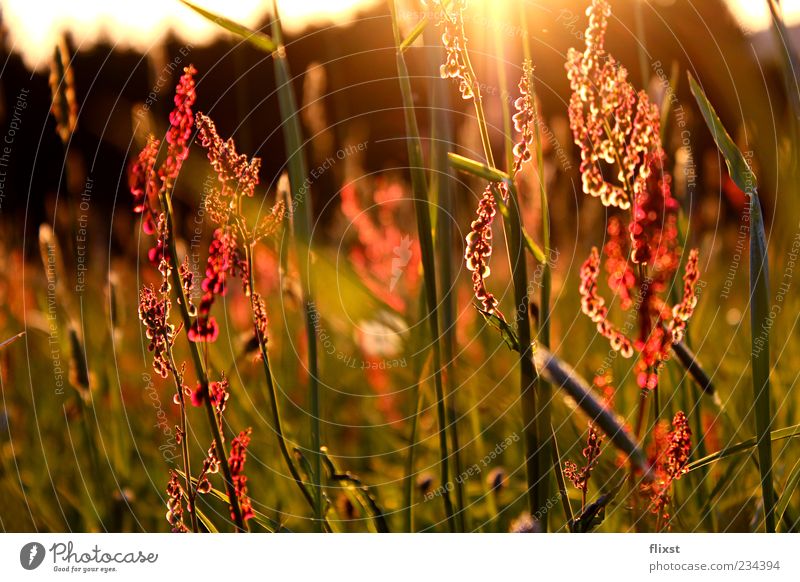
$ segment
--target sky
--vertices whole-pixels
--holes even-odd
[[[90,44],[98,40],[111,40],[121,47],[146,51],[171,29],[187,42],[198,45],[211,41],[219,30],[176,0],[136,0],[132,2],[113,0],[0,0],[3,17],[14,50],[22,53],[26,63],[33,68],[40,68],[48,65],[55,39],[65,31],[69,31],[79,45]],[[277,0],[286,30],[296,31],[309,24],[341,23],[351,19],[360,7],[377,4],[380,0]],[[262,0],[194,0],[202,7],[247,25],[254,25],[260,21],[269,2]],[[727,0],[746,31],[753,32],[768,27],[771,22],[765,0]],[[800,0],[782,0],[785,19],[789,25],[800,23]],[[557,5],[557,0],[536,0],[539,5],[551,2]],[[472,0],[496,3],[518,0]]]

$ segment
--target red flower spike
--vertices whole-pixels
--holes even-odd
[[[247,450],[250,440],[252,429],[248,429],[239,433],[232,441],[231,446],[231,450],[228,461],[236,494],[239,500],[242,516],[245,521],[254,517],[252,505],[247,493],[247,478],[244,472],[244,467],[247,457]],[[232,519],[234,517],[231,510]]]
[[[189,153],[189,143],[192,134],[194,117],[192,109],[196,99],[194,75],[198,71],[192,66],[186,66],[177,86],[174,101],[175,107],[169,116],[170,124],[166,137],[167,145],[167,156],[159,171],[159,175],[165,188],[169,189],[177,177],[182,165]]]

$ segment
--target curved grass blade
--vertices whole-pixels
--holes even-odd
[[[357,476],[352,474],[348,471],[343,472],[339,471],[333,461],[329,456],[327,447],[322,447],[322,459],[328,473],[329,479],[343,485],[353,492],[360,505],[369,513],[377,532],[382,533],[389,533],[390,531],[383,511],[378,504],[377,501],[368,488]]]
[[[214,13],[202,8],[187,0],[179,0],[185,5],[208,20],[236,35],[258,48],[269,53],[276,51],[279,48],[270,36],[261,32],[252,30],[223,16]]]
[[[787,479],[784,491],[780,496],[776,505],[775,513],[776,517],[776,521],[781,522],[784,518],[789,506],[789,504],[794,493],[800,484],[800,459],[798,459],[791,471]]]
[[[255,522],[265,528],[268,532],[273,533],[282,529],[283,529],[281,525],[262,513],[254,509],[253,510]],[[208,493],[209,494],[222,501],[227,505],[231,505],[227,494],[217,489],[212,487]],[[191,482],[195,488],[198,483],[198,479],[195,477],[191,477]],[[185,478],[185,474],[181,469],[176,469],[176,472],[183,478]],[[200,517],[199,512],[197,517]]]
[[[448,156],[450,162],[455,168],[491,182],[509,182],[510,178],[508,174],[498,169],[481,162],[450,152]]]
[[[772,474],[772,454],[770,436],[773,419],[770,394],[770,367],[769,340],[771,325],[770,319],[768,262],[765,229],[758,195],[756,178],[744,156],[730,137],[702,89],[689,73],[690,87],[708,127],[720,151],[725,159],[732,180],[749,198],[750,232],[750,312],[751,334],[751,361],[758,454],[765,519],[766,532],[774,532],[776,523],[774,510],[775,496]]]
[[[687,465],[687,472],[693,471],[722,459],[751,449],[758,446],[760,440],[754,437],[738,443],[724,448],[717,452],[692,462]],[[800,424],[773,431],[769,435],[769,443],[774,442],[798,436],[800,436]]]

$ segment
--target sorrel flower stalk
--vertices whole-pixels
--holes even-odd
[[[284,200],[278,200],[270,212],[254,227],[249,227],[242,211],[243,200],[252,197],[259,180],[258,173],[261,163],[259,158],[250,159],[244,154],[239,154],[232,138],[224,140],[219,136],[215,124],[208,116],[198,112],[197,119],[201,144],[206,148],[208,159],[217,174],[219,187],[209,195],[207,202],[208,215],[220,226],[215,231],[211,245],[206,273],[202,286],[204,293],[195,321],[196,325],[190,332],[196,341],[215,341],[218,326],[210,311],[215,298],[226,294],[229,276],[239,276],[246,296],[250,299],[254,334],[258,344],[271,404],[273,425],[281,453],[295,483],[312,509],[317,506],[295,465],[287,445],[282,426],[276,390],[267,350],[268,332],[268,319],[266,306],[262,297],[256,290],[253,261],[253,250],[257,242],[275,233],[285,216],[286,206]],[[209,403],[214,401],[213,384],[208,387]],[[243,516],[248,512],[243,501]],[[328,528],[323,518],[322,527]],[[197,398],[203,399],[202,392]]]
[[[188,65],[184,70],[178,85],[174,101],[175,107],[170,116],[170,126],[166,135],[167,148],[166,159],[159,169],[155,170],[157,146],[151,138],[131,170],[131,181],[135,210],[145,215],[144,227],[146,232],[153,226],[146,218],[164,215],[158,230],[157,245],[150,254],[151,260],[157,260],[164,275],[175,294],[185,330],[191,329],[194,322],[194,315],[177,261],[177,250],[172,202],[173,188],[181,167],[187,156],[193,125],[192,108],[196,98],[194,80],[195,69]],[[207,416],[220,464],[237,531],[244,531],[246,527],[232,479],[222,436],[211,399],[205,399]],[[188,341],[196,376],[202,392],[207,394],[210,383],[205,361],[196,342]]]
[[[180,425],[177,430],[178,438],[182,451],[186,494],[189,501],[188,508],[191,517],[192,531],[198,532],[198,525],[191,485],[191,470],[190,457],[186,438],[187,424],[185,397],[188,390],[185,386],[183,366],[179,371],[172,353],[172,349],[177,333],[174,325],[170,323],[171,300],[168,295],[171,289],[169,278],[171,268],[168,258],[162,255],[158,266],[163,278],[158,294],[151,285],[143,287],[140,293],[139,316],[146,330],[146,336],[150,341],[148,349],[153,352],[153,369],[164,379],[171,373],[177,391],[173,400],[180,408]],[[166,236],[166,226],[163,215],[159,217],[159,240]],[[168,520],[174,526],[176,525],[171,521],[168,512]]]
[[[250,442],[252,430],[253,429],[249,428],[244,431],[240,432],[233,440],[231,444],[231,452],[228,460],[237,494],[240,500],[242,515],[244,520],[252,519],[254,515],[247,489],[247,478],[244,472],[244,467],[247,457],[247,448]]]
[[[581,52],[570,48],[566,68],[572,91],[569,113],[574,140],[581,153],[581,174],[584,193],[600,199],[605,206],[629,211],[628,224],[617,213],[609,218],[606,243],[603,249],[608,286],[618,295],[622,311],[635,310],[638,334],[631,339],[630,329],[620,329],[611,323],[607,306],[598,289],[602,258],[596,247],[581,268],[580,294],[583,312],[596,323],[598,332],[609,340],[612,348],[628,359],[637,351],[640,356],[636,364],[637,382],[643,393],[657,388],[659,368],[669,356],[672,345],[682,340],[686,324],[696,304],[697,250],[689,252],[684,279],[684,297],[678,305],[670,307],[663,298],[680,264],[681,253],[677,231],[678,204],[671,192],[671,179],[665,168],[666,157],[660,142],[660,120],[658,110],[644,91],[636,92],[627,77],[627,70],[603,49],[610,7],[606,0],[594,0],[587,10],[589,22],[585,35],[585,49]],[[635,431],[639,435],[643,420],[643,407]]]
[[[684,412],[678,410],[672,421],[672,430],[668,430],[668,426],[665,421],[658,424],[655,431],[655,437],[651,450],[650,461],[655,470],[655,479],[651,484],[643,487],[643,491],[649,494],[651,501],[651,512],[657,515],[657,532],[662,529],[662,521],[668,525],[670,517],[669,508],[672,484],[687,472],[687,467],[691,452],[691,439],[692,433],[689,427],[687,418]]]
[[[581,453],[585,459],[584,465],[580,468],[572,461],[566,461],[564,464],[564,475],[582,495],[581,512],[583,512],[586,506],[589,480],[594,469],[598,461],[601,450],[602,440],[602,436],[590,420],[586,446]]]
[[[167,494],[167,505],[166,520],[172,527],[172,531],[178,533],[189,532],[183,520],[183,500],[184,494],[178,476],[174,471],[170,471],[170,478],[168,482],[166,490]]]

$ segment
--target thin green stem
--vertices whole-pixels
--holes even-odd
[[[274,53],[276,82],[278,89],[279,107],[283,121],[283,127],[293,204],[302,205],[302,215],[296,223],[297,235],[303,245],[307,245],[303,254],[299,253],[301,286],[308,348],[308,357],[311,455],[315,524],[318,531],[322,531],[324,523],[322,489],[322,476],[320,394],[318,362],[318,348],[316,338],[315,318],[318,316],[313,298],[313,278],[311,272],[311,239],[312,207],[309,192],[301,190],[307,174],[298,112],[283,40],[282,28],[276,0],[273,0],[272,38],[277,47]]]
[[[223,477],[237,531],[247,531],[247,526],[243,519],[238,496],[234,486],[222,435],[218,425],[212,403],[209,398],[204,398],[205,407],[216,451],[222,470]],[[160,194],[160,200],[168,227],[166,237],[166,241],[173,264],[171,270],[172,285],[178,295],[178,305],[185,329],[189,330],[192,324],[192,318],[188,310],[188,299],[185,292],[178,267],[174,217],[171,198],[167,192]],[[188,341],[196,375],[201,389],[204,394],[208,394],[209,382],[207,371],[197,343]]]
[[[543,452],[542,444],[537,430],[538,398],[537,390],[539,378],[533,359],[533,349],[529,320],[529,301],[527,285],[528,281],[525,248],[522,236],[521,218],[519,210],[519,201],[514,183],[509,183],[509,251],[512,261],[512,272],[515,302],[515,319],[519,343],[520,387],[520,395],[522,407],[525,448],[526,472],[530,512],[534,519],[541,520],[548,512],[540,506],[541,488],[542,484],[540,470],[541,463],[539,457]]]
[[[433,241],[427,195],[428,190],[423,170],[422,151],[414,108],[409,76],[403,53],[399,48],[401,41],[397,19],[396,0],[391,0],[390,5],[396,49],[396,59],[403,103],[406,127],[409,135],[408,144],[409,161],[411,168],[412,187],[414,195],[413,199],[421,250],[428,321],[432,338],[433,366],[434,383],[436,395],[439,436],[441,479],[444,490],[442,496],[449,527],[451,531],[457,531],[457,523],[449,493],[451,487],[449,471],[449,458],[447,438],[447,415],[442,377],[442,363],[438,317],[438,305],[435,273],[436,273]]]
[[[531,66],[528,82],[533,102],[534,136],[537,164],[537,171],[540,199],[542,249],[545,257],[541,264],[541,284],[539,302],[539,319],[537,339],[540,344],[549,349],[550,344],[552,272],[551,267],[552,254],[551,243],[549,205],[544,170],[543,147],[541,139],[541,116],[539,111],[535,80]],[[539,470],[544,480],[539,501],[540,507],[547,503],[550,493],[550,469],[548,465],[552,456],[551,450],[556,447],[554,440],[555,436],[551,426],[551,410],[552,388],[548,382],[540,380],[539,392],[540,396],[540,405],[538,429],[539,438],[544,444],[545,449],[540,458],[541,463]],[[530,46],[528,39],[527,21],[521,4],[521,20],[523,28],[523,47],[527,61],[532,62]],[[547,531],[547,511],[542,523],[544,531]],[[552,468],[556,475],[561,471],[560,466]]]
[[[455,214],[452,186],[452,177],[447,156],[448,144],[452,143],[452,133],[448,116],[449,106],[446,87],[435,77],[432,81],[432,92],[433,106],[431,112],[430,197],[437,202],[436,224],[433,229],[435,249],[438,253],[439,263],[438,273],[441,295],[439,312],[441,317],[444,392],[446,396],[447,419],[453,462],[454,475],[462,475],[462,454],[458,428],[458,414],[456,405],[455,344],[456,297],[453,291],[455,284],[453,272],[453,223],[452,218]],[[463,479],[457,479],[455,489],[456,517],[459,531],[467,531],[467,519]],[[432,52],[430,66],[433,70],[433,75],[437,76],[442,50]],[[436,45],[435,29],[427,28],[424,34],[427,44]]]
[[[183,379],[176,366],[170,343],[170,339],[165,332],[164,339],[167,345],[168,363],[175,384],[177,396],[180,408],[181,436],[181,444],[185,477],[186,494],[193,532],[197,533],[199,531],[195,506],[195,501],[191,486],[191,475],[190,460],[187,436],[187,424],[185,402],[185,396],[183,390]]]
[[[267,340],[263,335],[256,321],[254,319],[254,328],[259,347],[271,407],[273,426],[281,454],[294,482],[313,511],[316,507],[314,498],[308,490],[293,461],[287,445],[281,419],[277,394],[267,349]],[[252,248],[252,244],[245,244],[244,246],[249,280],[251,308],[253,314],[256,310],[255,300],[256,296]]]

